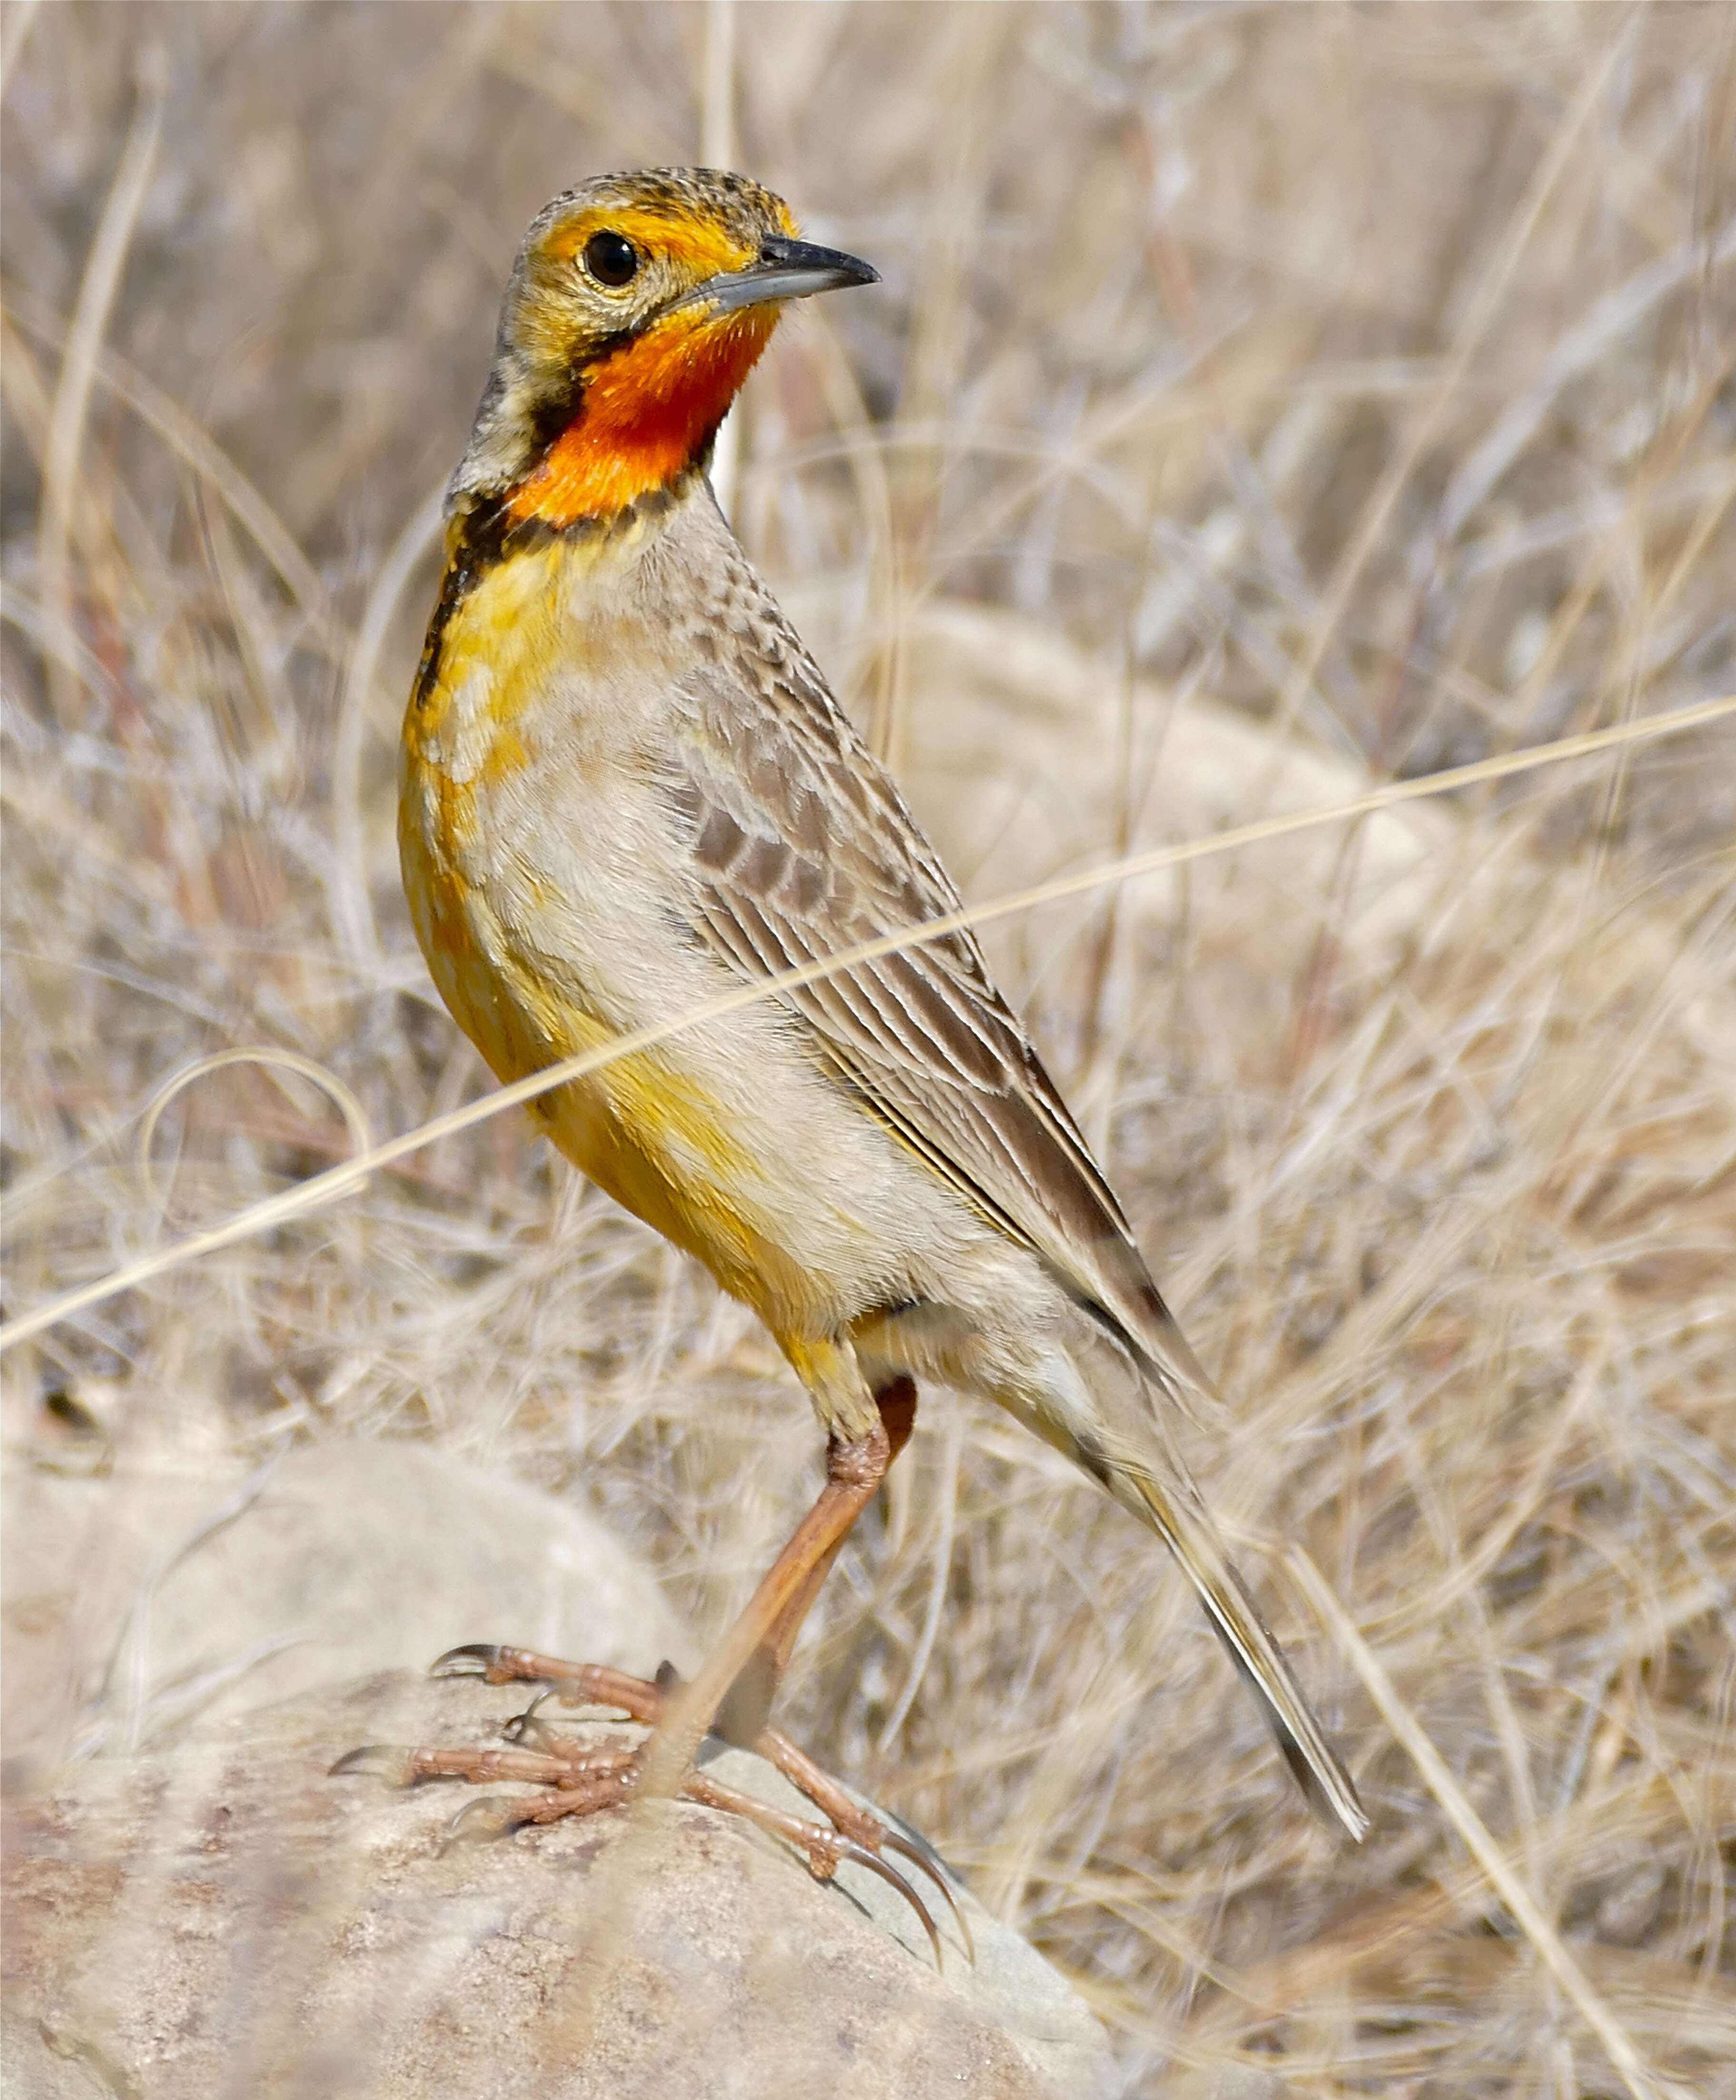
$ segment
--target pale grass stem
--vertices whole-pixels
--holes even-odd
[[[876,939],[703,1003],[669,1021],[634,1031],[513,1083],[241,1211],[225,1222],[69,1291],[0,1326],[0,1352],[104,1299],[314,1209],[361,1185],[371,1174],[439,1140],[699,1026],[901,949],[1121,881],[1288,836],[1328,823],[1353,820],[1415,801],[1709,726],[1736,712],[1736,695],[1726,697],[1385,787],[1328,808],[1261,820],[1204,838],[1133,854],[1106,867],[1063,876]]]

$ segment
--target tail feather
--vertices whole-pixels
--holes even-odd
[[[1257,1702],[1281,1752],[1310,1806],[1321,1820],[1359,1841],[1370,1825],[1354,1787],[1319,1725],[1281,1649],[1265,1624],[1221,1541],[1213,1521],[1177,1462],[1177,1477],[1169,1487],[1157,1481],[1147,1467],[1112,1466],[1115,1471],[1137,1492],[1141,1513],[1166,1542],[1187,1574],[1236,1669]]]
[[[1178,1388],[1191,1375],[1190,1355],[1173,1370],[1136,1349],[1107,1321],[1071,1307],[1054,1335],[1055,1346],[1032,1366],[1027,1361],[989,1387],[996,1399],[1048,1441],[1067,1453],[1118,1501],[1164,1538],[1187,1575],[1234,1664],[1255,1698],[1286,1761],[1314,1811],[1327,1825],[1358,1841],[1367,1832],[1369,1819],[1279,1647],[1261,1618],[1194,1482],[1175,1436]]]

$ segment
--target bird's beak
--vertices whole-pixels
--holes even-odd
[[[799,298],[833,289],[877,283],[880,275],[871,265],[845,252],[793,239],[774,236],[764,241],[758,260],[743,269],[715,275],[696,288],[680,304],[705,304],[718,312]]]

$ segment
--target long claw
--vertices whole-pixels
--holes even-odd
[[[546,1824],[618,1803],[631,1791],[643,1753],[613,1737],[593,1750],[550,1728],[541,1715],[546,1703],[612,1708],[647,1727],[660,1725],[667,1698],[683,1681],[672,1664],[662,1663],[651,1683],[603,1665],[568,1663],[532,1650],[475,1642],[449,1649],[431,1665],[431,1676],[541,1684],[524,1710],[501,1726],[510,1750],[404,1750],[387,1745],[364,1745],[348,1753],[330,1768],[334,1776],[370,1772],[402,1787],[426,1777],[544,1780],[545,1791],[530,1797],[486,1796],[469,1802],[452,1820],[444,1843],[499,1836],[523,1825]],[[754,1744],[830,1821],[814,1824],[720,1784],[704,1771],[705,1745],[681,1790],[691,1800],[749,1818],[805,1852],[815,1877],[826,1881],[846,1859],[880,1878],[909,1904],[926,1934],[939,1970],[943,1965],[943,1947],[934,1913],[908,1877],[881,1854],[894,1853],[927,1877],[945,1899],[970,1962],[976,1962],[974,1936],[940,1860],[914,1833],[893,1830],[850,1799],[837,1782],[775,1731],[762,1729]]]
[[[474,1677],[487,1679],[497,1665],[501,1652],[501,1644],[480,1643],[460,1645],[444,1652],[430,1665],[428,1674],[432,1678]]]
[[[468,1802],[452,1817],[439,1848],[442,1854],[452,1846],[464,1842],[488,1842],[508,1833],[522,1820],[517,1812],[519,1803],[508,1796],[483,1796]]]
[[[390,1785],[408,1787],[413,1775],[413,1754],[395,1745],[373,1744],[360,1745],[343,1754],[329,1767],[327,1776],[341,1776],[363,1774],[379,1777]]]
[[[940,1937],[932,1915],[908,1879],[885,1860],[850,1840],[841,1846],[840,1861],[847,1860],[877,1874],[904,1897],[919,1917],[927,1933],[939,1971],[943,1969],[943,1952]]]
[[[948,1906],[962,1939],[970,1966],[975,1966],[974,1939],[966,1919],[937,1860],[925,1849],[891,1829],[884,1829],[880,1842],[883,1847],[892,1850],[921,1868],[940,1890]]]
[[[501,1732],[506,1740],[518,1745],[532,1740],[540,1740],[546,1748],[555,1741],[554,1733],[539,1717],[539,1710],[555,1692],[552,1687],[538,1694],[523,1711],[502,1723]]]

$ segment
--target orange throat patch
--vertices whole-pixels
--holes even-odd
[[[506,498],[506,514],[516,523],[534,519],[554,529],[616,514],[638,497],[667,484],[692,464],[716,429],[775,327],[780,309],[769,305],[714,315],[697,308],[670,315],[585,373],[579,412]]]

